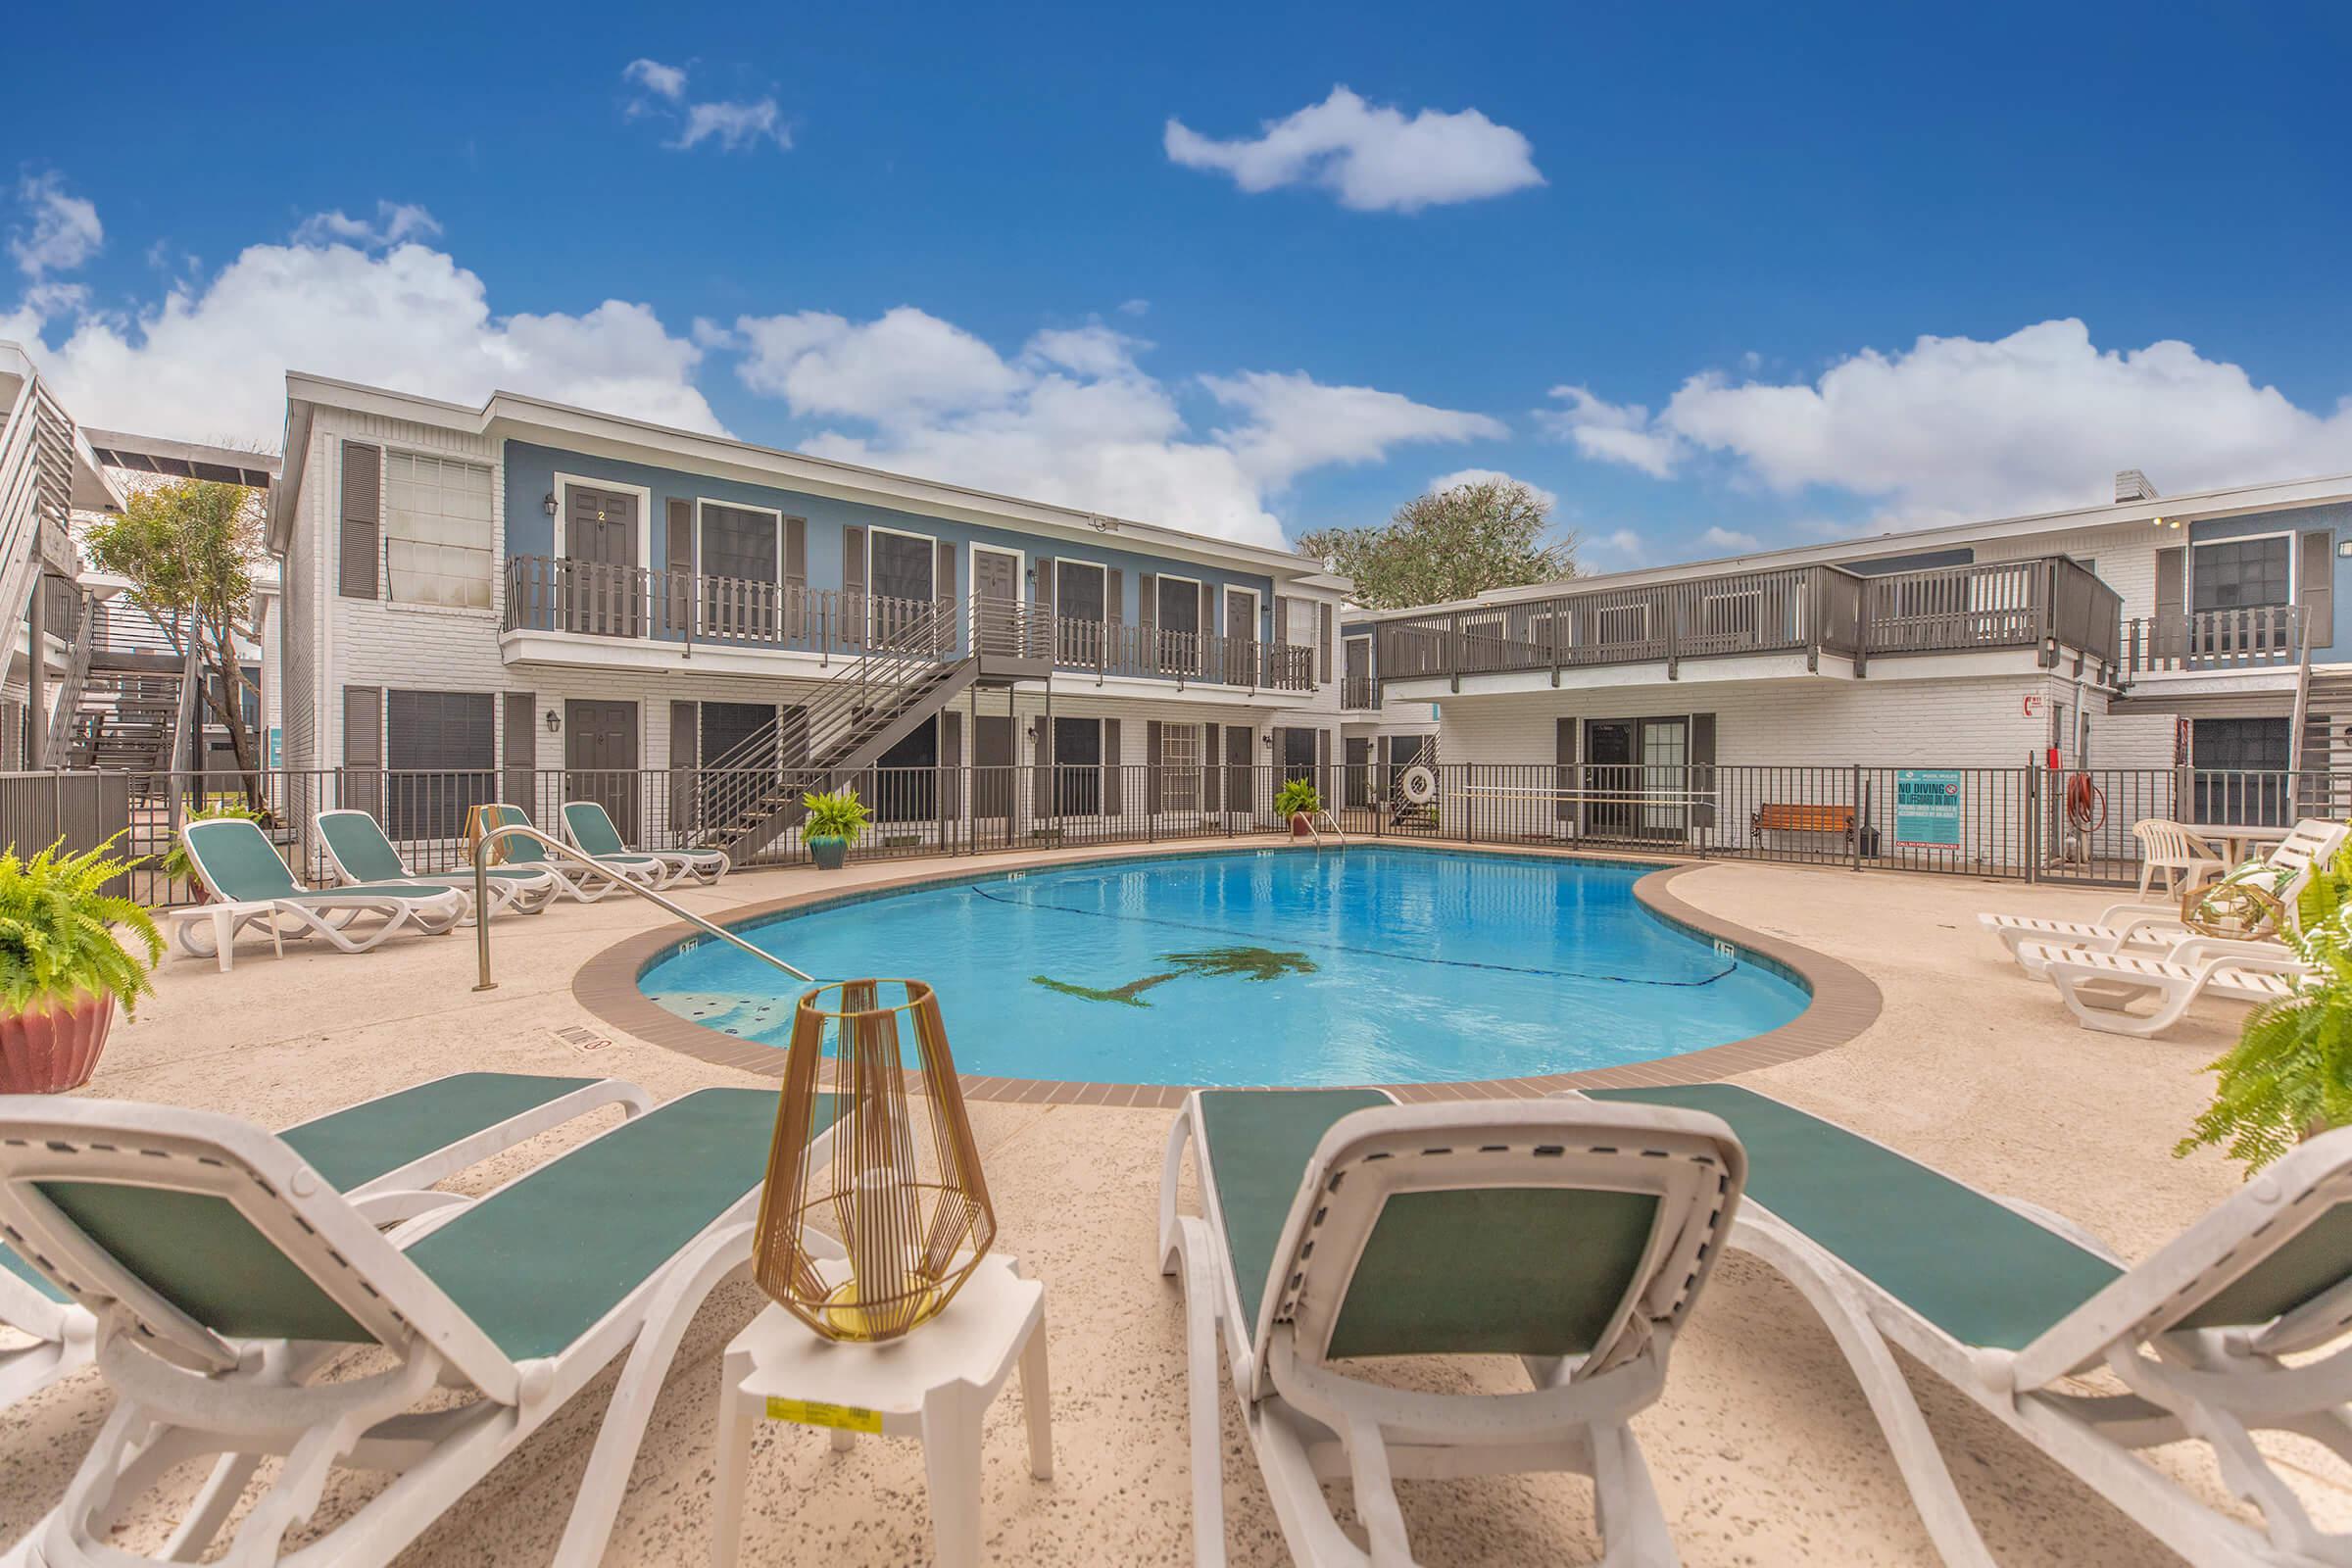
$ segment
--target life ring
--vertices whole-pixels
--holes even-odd
[[[1433,771],[1427,765],[1415,763],[1407,767],[1400,777],[1398,787],[1403,798],[1410,806],[1426,806],[1435,801],[1438,791],[1438,783]]]

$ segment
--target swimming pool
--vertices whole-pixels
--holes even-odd
[[[1673,925],[1638,904],[1632,885],[1652,866],[1374,846],[1320,853],[1259,851],[1111,861],[1002,874],[792,910],[733,927],[740,936],[819,977],[912,976],[935,985],[960,1071],[1002,1077],[1180,1085],[1404,1083],[1536,1076],[1621,1064],[1743,1039],[1788,1022],[1807,1006],[1806,990],[1772,967]],[[639,975],[639,988],[663,1008],[706,1027],[783,1048],[796,994],[787,978],[722,943],[699,939],[660,956]]]

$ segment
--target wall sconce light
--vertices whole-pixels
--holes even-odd
[[[1034,744],[1038,737],[1038,729],[1036,723],[1032,722],[1025,727],[1025,739]]]
[[[551,708],[544,713],[544,722],[546,730],[551,734],[559,733],[561,726],[559,711]]]
[[[1270,751],[1273,747],[1274,741],[1272,733],[1268,731],[1260,736],[1261,744]]]
[[[556,516],[560,510],[557,496],[552,489],[543,499],[543,509],[550,517]]]

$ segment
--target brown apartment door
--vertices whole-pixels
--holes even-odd
[[[634,636],[642,634],[638,552],[638,497],[633,493],[567,486],[564,548],[565,623],[568,630],[596,635]]]
[[[975,606],[974,643],[977,652],[1016,657],[1021,651],[1017,634],[1017,620],[1020,592],[1020,561],[1014,555],[998,550],[976,549],[973,554],[972,571]]]
[[[565,755],[567,799],[602,802],[624,840],[634,843],[638,828],[637,799],[638,712],[634,703],[572,700],[565,702]]]
[[[1250,812],[1255,789],[1255,759],[1252,753],[1253,733],[1248,725],[1233,725],[1226,728],[1227,810],[1239,812]]]
[[[1252,687],[1257,684],[1255,665],[1257,658],[1254,594],[1228,587],[1225,591],[1225,682]]]
[[[974,721],[972,760],[975,770],[972,793],[974,818],[988,820],[1009,818],[1013,796],[1013,721],[1010,715],[978,715]]]

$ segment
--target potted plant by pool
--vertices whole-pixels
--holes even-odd
[[[0,1094],[59,1093],[87,1082],[105,1043],[118,1003],[127,1015],[141,993],[151,990],[147,971],[164,956],[164,943],[148,910],[134,901],[103,890],[128,867],[111,855],[115,839],[77,855],[62,855],[62,839],[26,860],[11,846],[0,858]],[[128,934],[129,944],[118,938],[118,927]]]
[[[803,839],[819,869],[838,870],[844,863],[847,852],[859,840],[869,821],[869,809],[850,787],[831,792],[804,794],[804,805],[808,813],[802,826]]]
[[[1319,794],[1309,779],[1298,778],[1286,782],[1278,793],[1275,803],[1277,812],[1289,819],[1294,838],[1309,837],[1313,831],[1312,818],[1323,808]]]
[[[2251,1172],[2284,1155],[2301,1142],[2352,1122],[2352,851],[2306,886],[2299,901],[2299,920],[2283,933],[2289,947],[2308,968],[2289,997],[2258,1008],[2246,1017],[2236,1046],[2207,1066],[2218,1074],[2215,1100],[2174,1151],[2180,1156],[2203,1145],[2221,1146]]]

